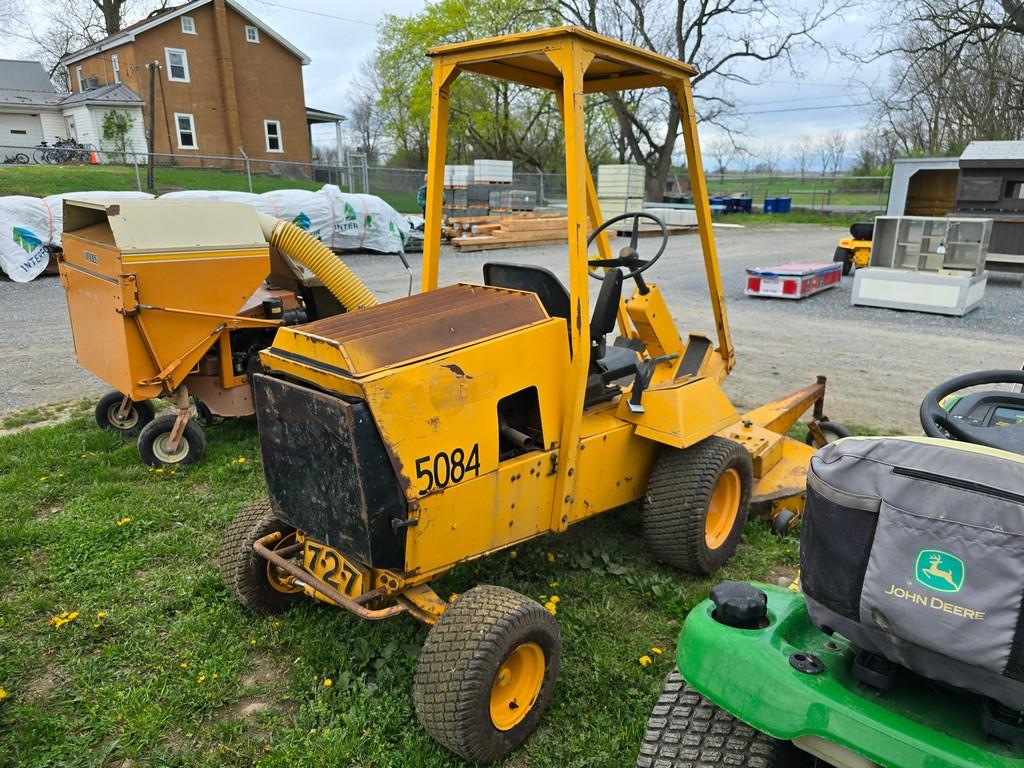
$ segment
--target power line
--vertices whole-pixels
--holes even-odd
[[[797,112],[815,111],[835,109],[847,109],[864,106],[872,106],[874,102],[864,102],[860,103],[851,103],[829,106],[807,107],[799,107],[770,110],[748,111],[743,111],[732,113],[738,115],[758,115]]]
[[[310,10],[306,8],[292,6],[266,0],[259,0],[260,4],[307,14],[340,21],[368,26],[376,28],[378,22],[369,22],[361,20],[344,17],[328,13]]]

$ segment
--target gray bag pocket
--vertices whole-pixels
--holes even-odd
[[[881,630],[893,647],[894,661],[913,667],[913,646],[918,646],[982,669],[1005,674],[1015,637],[1024,586],[1024,536],[1004,530],[906,511],[882,501],[859,606],[861,624]],[[973,503],[984,503],[984,498],[975,498]]]

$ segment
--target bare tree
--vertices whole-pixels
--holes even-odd
[[[770,141],[764,144],[757,154],[758,167],[754,169],[770,175],[777,173],[781,164],[782,154],[782,150],[778,144]]]
[[[712,161],[708,170],[719,175],[721,181],[724,181],[725,175],[731,162],[743,154],[743,150],[735,141],[732,136],[722,134],[702,143],[702,153]]]
[[[791,155],[797,169],[800,174],[802,180],[806,179],[806,174],[810,166],[811,158],[814,153],[814,141],[809,137],[805,136],[800,139],[791,145]]]
[[[847,141],[846,133],[840,130],[836,130],[828,133],[823,137],[822,142],[826,148],[832,171],[832,176],[835,177],[843,163],[845,156]]]
[[[379,146],[384,120],[378,105],[381,91],[375,55],[371,55],[360,63],[358,72],[352,83],[352,95],[350,101],[350,126],[357,134],[359,146],[357,151],[366,154],[369,162],[378,161]]]
[[[831,165],[832,161],[832,150],[826,136],[823,135],[816,138],[813,143],[814,151],[817,158],[820,162],[821,174],[822,177],[826,176]]]
[[[553,10],[568,22],[616,37],[674,58],[695,64],[698,72],[693,79],[699,120],[728,130],[735,126],[730,114],[735,106],[728,89],[730,83],[753,84],[751,64],[761,63],[759,76],[767,76],[775,64],[796,68],[793,53],[805,47],[818,46],[815,33],[847,5],[847,0],[791,0],[769,4],[758,0],[703,0],[699,3],[682,0],[552,0]],[[640,102],[626,94],[608,94],[633,161],[647,165],[649,194],[657,198],[664,188],[680,128],[680,108],[674,95],[648,92]]]

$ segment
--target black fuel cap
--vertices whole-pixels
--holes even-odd
[[[716,606],[712,615],[715,620],[725,625],[737,628],[752,629],[765,625],[767,617],[767,594],[746,582],[734,581],[722,581],[710,590],[710,598]]]

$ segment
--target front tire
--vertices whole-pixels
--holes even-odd
[[[722,567],[736,551],[747,518],[753,480],[752,460],[746,449],[734,441],[713,435],[686,450],[664,449],[657,459],[651,473],[643,505],[643,534],[646,545],[654,556],[665,563],[694,574],[710,574]]]
[[[229,591],[243,607],[258,615],[270,615],[285,611],[301,598],[302,589],[287,586],[277,569],[253,550],[253,544],[258,540],[275,532],[283,533],[274,548],[278,549],[294,542],[295,530],[277,517],[268,499],[263,498],[242,509],[228,527],[221,544],[218,567],[223,580]]]
[[[136,435],[155,418],[155,407],[151,401],[132,402],[128,411],[124,416],[118,416],[124,397],[121,392],[111,391],[102,397],[95,407],[94,414],[97,425],[102,429],[114,431],[125,437],[131,437]]]
[[[551,700],[560,667],[561,643],[558,625],[552,614],[532,599],[503,587],[482,585],[465,592],[448,607],[428,635],[418,659],[413,686],[413,697],[418,721],[439,743],[467,760],[483,764],[503,759],[516,749],[533,733]]]
[[[688,685],[675,669],[666,677],[656,705],[651,713],[636,763],[636,768],[715,768],[720,765],[735,768],[779,768],[793,764],[792,757],[795,750],[790,743],[778,740],[752,728],[711,703]]]
[[[170,437],[178,414],[173,413],[158,417],[145,426],[139,434],[138,445],[140,456],[145,464],[157,468],[195,464],[205,452],[205,437],[202,429],[192,421],[187,422],[176,449],[170,448]]]

